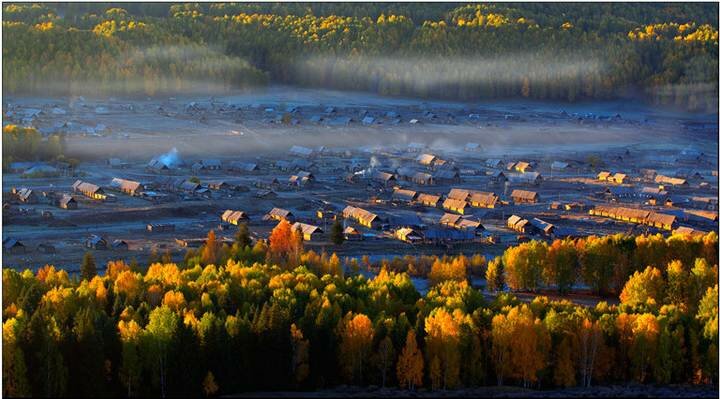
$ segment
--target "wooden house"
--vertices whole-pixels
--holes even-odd
[[[293,224],[292,229],[295,230],[300,229],[303,235],[303,240],[307,241],[311,241],[316,238],[324,232],[320,227],[303,223],[297,222]]]
[[[286,220],[289,222],[293,222],[295,218],[293,213],[291,211],[284,209],[275,207],[263,217],[263,220],[278,220],[276,221]]]
[[[539,199],[538,193],[536,192],[516,189],[512,191],[511,196],[512,199],[516,204],[521,203],[537,203]]]
[[[78,180],[72,185],[73,190],[82,194],[89,198],[97,200],[105,200],[107,197],[107,195],[102,188],[94,184],[89,183]]]
[[[456,200],[458,199],[447,198],[443,203],[443,208],[447,210],[461,214],[464,214],[467,206],[468,205],[466,201]]]

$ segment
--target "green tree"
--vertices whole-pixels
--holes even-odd
[[[331,231],[331,238],[332,242],[336,245],[342,245],[345,239],[343,232],[343,225],[339,218],[336,218],[332,226]]]
[[[89,251],[84,254],[82,262],[81,267],[80,273],[81,279],[89,281],[97,275],[97,269],[94,257]]]

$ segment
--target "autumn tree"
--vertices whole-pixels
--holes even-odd
[[[150,314],[148,323],[143,333],[145,345],[149,352],[149,359],[152,359],[152,366],[156,373],[158,379],[161,395],[165,397],[167,388],[167,371],[169,366],[167,362],[168,351],[171,345],[178,326],[178,316],[169,308],[164,306],[155,308]]]
[[[576,381],[575,376],[576,368],[573,359],[573,349],[571,340],[568,336],[564,336],[555,349],[555,361],[553,379],[555,385],[562,387],[567,387],[574,386]]]
[[[300,384],[304,382],[308,376],[310,370],[308,362],[309,362],[309,340],[305,339],[301,330],[293,323],[290,328],[293,355],[292,358],[292,365],[291,369],[296,383]]]
[[[215,380],[215,378],[212,372],[208,371],[203,381],[203,391],[207,397],[214,396],[218,392],[219,388]]]
[[[638,316],[633,324],[632,329],[633,338],[630,353],[630,357],[637,380],[641,383],[645,382],[651,366],[655,364],[655,358],[657,354],[657,347],[659,331],[659,325],[656,317],[650,313],[646,313]]]
[[[283,219],[273,229],[269,238],[269,248],[268,255],[271,260],[278,262],[287,261],[288,256],[294,251],[293,233],[291,225],[287,220]]]
[[[395,351],[392,340],[389,336],[386,336],[379,342],[375,357],[378,368],[380,372],[382,387],[385,387],[387,379],[387,374],[394,362],[395,358]]]
[[[580,371],[581,382],[581,386],[585,387],[589,387],[591,383],[597,356],[602,343],[603,336],[598,322],[593,322],[586,318],[581,323],[579,327],[578,336],[579,351],[578,355],[579,363],[578,367]]]
[[[532,241],[515,247],[508,248],[503,255],[503,264],[505,269],[506,281],[509,287],[514,290],[535,290],[538,286],[547,258],[547,244],[539,241]]]
[[[560,240],[555,240],[548,249],[547,254],[547,262],[543,271],[543,279],[546,285],[556,285],[559,292],[562,294],[568,293],[575,281],[576,283],[579,260],[575,246],[572,241]]]
[[[217,261],[217,254],[218,246],[214,230],[211,229],[208,233],[205,243],[202,250],[201,259],[202,264],[205,265],[215,264]]]
[[[142,329],[135,320],[120,320],[118,323],[118,330],[122,344],[122,363],[120,373],[121,380],[127,388],[127,397],[133,397],[139,387],[142,368],[140,348],[140,342]]]
[[[424,362],[422,354],[418,347],[414,330],[410,329],[407,334],[404,348],[397,362],[397,377],[400,387],[413,390],[417,387],[422,386],[423,372]]]
[[[486,287],[488,291],[492,291],[497,292],[503,290],[505,285],[504,280],[504,270],[501,257],[494,258],[488,263],[488,267],[485,276],[487,284]]]
[[[357,384],[362,382],[363,374],[363,369],[370,352],[374,331],[371,320],[365,315],[359,314],[353,315],[349,312],[344,319],[341,329],[340,336],[340,357],[344,376],[349,383]]]
[[[546,366],[546,354],[549,348],[549,336],[545,327],[540,320],[535,318],[528,305],[511,308],[506,317],[502,315],[495,316],[492,321],[493,354],[499,385],[507,372],[512,377],[520,379],[525,388],[538,380],[538,372]]]
[[[649,266],[643,271],[634,273],[632,277],[628,280],[620,295],[620,299],[622,303],[632,306],[645,305],[654,308],[664,301],[665,282],[661,272],[656,268]]]
[[[451,315],[443,308],[438,308],[425,319],[426,345],[427,358],[430,359],[432,370],[432,362],[436,363],[436,368],[435,373],[431,372],[442,384],[443,389],[452,388],[456,386],[459,382],[460,355],[459,351],[460,333],[460,326],[456,317],[462,316],[459,314]]]

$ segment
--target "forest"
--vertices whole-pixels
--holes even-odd
[[[119,396],[222,395],[257,390],[317,390],[342,384],[437,390],[507,385],[538,389],[634,382],[718,384],[718,297],[717,236],[714,232],[702,237],[619,236],[526,244],[512,248],[486,264],[481,256],[434,258],[427,273],[433,285],[424,296],[417,291],[407,272],[421,273],[427,260],[406,258],[374,266],[366,260],[343,263],[336,255],[316,254],[303,249],[302,235],[281,221],[267,241],[252,243],[247,227],[242,224],[232,245],[219,245],[211,230],[203,247],[189,252],[182,263],[172,263],[169,253],[156,257],[147,268],[134,261],[110,261],[100,273],[91,252],[86,253],[78,276],[48,265],[34,272],[3,268],[3,396]],[[570,287],[560,281],[592,281],[598,275],[610,279],[626,276],[620,288],[618,306],[600,302],[593,308],[540,296],[528,303],[520,302],[511,292],[533,290],[541,283],[565,293]],[[487,275],[486,287],[472,287],[467,279],[470,274]],[[373,278],[365,278],[358,270],[382,267]],[[499,292],[490,301],[482,290]],[[405,266],[409,271],[393,270]]]
[[[679,105],[695,111],[715,106],[718,89],[718,47],[717,4],[705,3],[622,4],[518,3],[466,4],[323,3],[319,4],[245,3],[125,4],[26,3],[6,5],[3,11],[3,91],[9,93],[39,92],[78,93],[89,88],[95,92],[148,94],[205,89],[209,82],[213,89],[243,88],[274,83],[368,91],[381,94],[460,100],[525,97],[542,100],[579,101],[585,99],[607,99],[638,95],[662,104]]]

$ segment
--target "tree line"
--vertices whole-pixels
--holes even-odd
[[[64,160],[65,142],[62,135],[54,134],[47,137],[43,138],[41,133],[34,128],[30,127],[21,127],[13,124],[9,124],[3,127],[2,136],[3,141],[2,156],[2,166],[4,171],[12,162],[23,161],[47,161]]]
[[[473,271],[469,258],[435,259],[429,272],[434,286],[423,296],[417,291],[408,274],[383,267],[373,279],[342,268],[337,256],[311,255],[302,249],[302,237],[280,222],[268,241],[252,243],[246,228],[240,228],[232,246],[220,246],[211,231],[205,245],[185,258],[191,262],[179,265],[160,257],[144,270],[136,262],[110,261],[100,276],[91,253],[84,257],[79,277],[48,265],[35,272],[3,268],[3,394],[11,396],[80,396],[219,395],[255,390],[316,390],[341,384],[394,386],[412,390],[422,387],[433,390],[496,385],[513,385],[537,388],[581,386],[616,383],[717,383],[718,351],[717,244],[710,253],[687,242],[653,240],[653,246],[639,246],[627,252],[648,266],[633,272],[621,288],[619,305],[578,306],[566,300],[552,301],[540,295],[530,303],[522,303],[509,293],[500,293],[491,301],[456,273]],[[702,276],[681,259],[684,255],[714,264]],[[660,262],[677,254],[678,258],[659,270]],[[506,267],[502,279],[512,281],[512,267]],[[565,250],[546,258],[565,258]],[[482,259],[473,257],[475,265],[482,269]],[[687,247],[677,252],[668,252],[672,248]]]
[[[717,14],[717,4],[642,5],[512,4],[469,5],[429,4],[412,7],[396,4],[214,4],[185,4],[143,6],[92,6],[11,4],[4,8],[4,88],[12,92],[43,89],[41,84],[59,76],[74,82],[92,78],[102,90],[140,91],[150,94],[165,90],[186,90],[196,80],[217,82],[221,88],[274,82],[370,91],[382,94],[472,100],[482,98],[524,97],[570,101],[613,98],[638,89],[655,101],[703,109],[716,103],[718,42],[717,22],[707,16]],[[82,86],[66,84],[62,90],[79,90]],[[166,52],[159,58],[145,52]],[[213,60],[200,64],[199,56]]]

